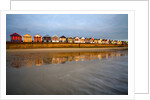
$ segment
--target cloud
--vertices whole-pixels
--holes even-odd
[[[60,35],[70,36],[89,37],[101,38],[120,39],[128,40],[128,15],[126,14],[8,14],[6,20],[7,18],[7,22],[6,26],[7,30],[6,36],[7,34],[7,40],[10,40],[9,35],[14,32],[17,32],[22,35],[29,33],[32,35],[37,34],[37,33],[42,35],[43,36],[47,34],[52,35],[57,34],[55,35],[62,36]]]

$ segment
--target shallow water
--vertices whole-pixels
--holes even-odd
[[[6,59],[6,91],[7,95],[127,95],[128,93],[128,50],[106,50],[108,51],[86,52],[40,52],[36,51],[26,52],[7,52]]]

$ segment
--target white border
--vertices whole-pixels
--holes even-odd
[[[45,11],[52,10],[94,10],[105,10],[118,11],[118,10],[122,11],[134,10],[135,12],[135,54],[135,77],[135,92],[138,93],[149,93],[149,82],[148,78],[149,74],[148,72],[149,68],[148,59],[148,38],[149,34],[148,29],[148,10],[149,6],[148,3],[149,1],[142,0],[140,1],[127,1],[123,0],[117,1],[119,0],[113,1],[104,0],[102,1],[61,1],[57,1],[53,0],[55,1],[36,1],[38,2],[32,1],[13,1],[11,4],[12,8],[10,9],[15,10],[47,10]],[[34,4],[34,8],[33,6]]]
[[[1,56],[1,70],[0,68],[1,74],[1,98],[4,99],[134,99],[134,34],[135,36],[134,31],[134,11],[2,11],[1,14],[1,33],[2,33],[0,38]],[[6,95],[6,14],[128,14],[128,43],[129,41],[128,50],[128,95]]]

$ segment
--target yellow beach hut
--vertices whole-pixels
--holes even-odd
[[[32,36],[28,34],[24,34],[26,35],[23,35],[23,42],[32,42]]]

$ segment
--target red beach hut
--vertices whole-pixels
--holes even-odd
[[[19,35],[19,34],[15,32],[16,33],[14,33],[10,35],[11,39],[11,42],[21,42],[21,35]]]
[[[38,34],[34,35],[34,42],[42,42],[42,36]]]

